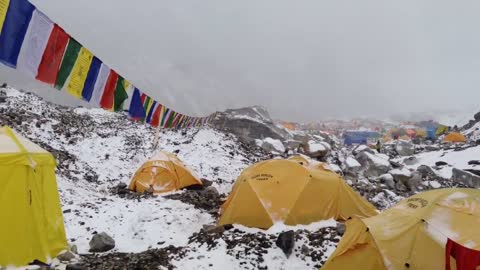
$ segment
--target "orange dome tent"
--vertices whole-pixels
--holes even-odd
[[[445,137],[444,141],[447,142],[458,142],[465,143],[466,141],[466,139],[464,135],[458,132],[451,132]]]
[[[332,218],[343,221],[351,217],[369,217],[377,214],[375,207],[354,191],[339,175],[321,166],[313,166],[306,158],[297,157],[292,160],[277,159],[265,161],[255,164],[244,170],[237,180],[227,200],[221,207],[221,216],[218,223],[222,225],[229,224],[241,224],[246,226],[267,229],[277,222],[282,222],[288,225],[307,224]]]
[[[202,185],[202,181],[192,174],[192,173],[182,162],[176,155],[165,152],[159,152],[151,159],[145,163],[137,171],[133,177],[129,186],[129,189],[139,192],[144,192],[149,190],[154,193],[163,193],[182,189],[189,186]]]

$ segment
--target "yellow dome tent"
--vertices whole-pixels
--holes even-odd
[[[48,263],[50,258],[54,258],[61,252],[67,249],[67,244],[55,173],[56,162],[52,155],[37,145],[16,133],[8,127],[1,127],[0,132],[0,258],[0,266],[22,266],[27,265],[35,260]]]
[[[452,132],[445,136],[444,141],[447,142],[456,142],[465,143],[466,141],[466,139],[464,135],[458,132]]]
[[[134,175],[129,186],[129,189],[140,192],[150,191],[154,193],[162,193],[179,190],[189,186],[202,185],[201,180],[196,177],[183,163],[176,155],[165,152],[159,152],[152,158],[141,166]]]
[[[355,216],[365,217],[372,216],[377,213],[373,206],[350,188],[341,177],[335,173],[320,166],[303,165],[299,162],[305,162],[305,158],[298,158],[298,161],[290,160],[269,160],[255,164],[244,170],[237,180],[227,200],[221,207],[221,216],[218,223],[222,225],[227,224],[241,224],[246,226],[267,229],[277,222],[282,222],[288,225],[305,224],[332,218],[343,221]]]
[[[451,260],[452,269],[456,269],[454,257],[446,256],[446,246],[448,239],[462,246],[472,249],[480,250],[480,234],[477,229],[480,222],[480,190],[474,189],[441,189],[420,193],[402,201],[395,206],[374,217],[362,219],[354,218],[348,221],[346,232],[335,250],[321,270],[348,270],[361,269],[376,270],[399,269],[432,270],[445,269],[447,259]]]

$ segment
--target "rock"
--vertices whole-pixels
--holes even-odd
[[[240,140],[248,143],[252,143],[257,139],[262,140],[268,137],[278,140],[284,141],[289,136],[288,132],[276,126],[270,116],[266,109],[258,106],[248,107],[244,108],[227,110],[224,112],[218,113],[211,123],[212,123],[214,127],[220,130],[232,133],[237,136]]]
[[[114,248],[115,247],[115,243],[114,239],[104,232],[102,232],[102,233],[94,235],[90,241],[89,244],[90,248],[89,252],[105,252],[110,250]]]
[[[312,251],[308,246],[304,244],[305,245],[302,245],[301,249],[301,253],[305,256],[309,256]]]
[[[415,152],[415,147],[413,143],[406,141],[402,140],[398,140],[396,145],[395,148],[395,149],[400,156],[410,156],[414,154]]]
[[[283,153],[285,152],[285,147],[281,141],[279,140],[274,139],[270,138],[267,138],[263,140],[260,146],[264,151],[272,153],[272,152]]]
[[[435,166],[439,166],[437,167],[448,165],[448,163],[443,161],[437,161],[435,164]]]
[[[346,229],[346,225],[343,223],[337,222],[336,230],[338,235],[342,236],[345,233]]]
[[[73,244],[69,246],[69,248],[72,253],[77,254],[78,254],[78,250],[77,245]]]
[[[364,169],[364,173],[366,177],[377,177],[388,172],[389,171],[391,166],[390,162],[381,156],[364,151],[361,151],[356,157],[357,161],[362,165]]]
[[[68,262],[75,258],[75,254],[73,252],[69,251],[66,251],[62,253],[57,256],[57,259],[63,262]]]
[[[397,191],[406,192],[408,190],[404,183],[402,182],[396,182],[395,187],[395,188]]]
[[[455,168],[453,168],[452,171],[452,176],[451,180],[455,182],[463,184],[469,187],[475,188],[479,188],[480,186],[480,176],[478,176],[472,173]]]
[[[300,147],[302,143],[301,141],[293,140],[288,140],[284,143],[286,143],[287,149],[291,150],[295,150],[299,148]]]
[[[280,248],[281,248],[284,253],[287,257],[288,258],[291,254],[293,250],[295,242],[295,234],[293,230],[289,230],[291,231],[281,232],[276,241],[276,245]]]
[[[390,159],[390,163],[392,167],[393,168],[395,169],[403,167],[403,165],[398,162],[391,160]]]
[[[347,157],[345,161],[345,169],[348,175],[356,176],[361,169],[362,167],[360,163],[355,159],[352,157]]]
[[[312,140],[307,143],[306,145],[305,154],[313,158],[322,158],[326,156],[331,149],[331,147],[328,143],[324,142],[316,142]]]
[[[426,151],[436,151],[440,150],[440,147],[436,145],[426,145],[425,148]]]
[[[407,165],[413,165],[417,163],[418,163],[418,161],[416,157],[414,156],[410,156],[412,157],[405,158],[403,161],[404,164]]]
[[[390,174],[384,174],[379,177],[379,180],[383,183],[390,189],[395,189],[395,184],[394,177]]]
[[[215,225],[203,225],[203,230],[208,233],[222,233],[226,230],[224,226],[222,225],[217,226]]]
[[[480,170],[474,169],[466,169],[463,171],[466,171],[474,174],[478,176],[480,176]]]
[[[216,198],[220,196],[219,192],[218,191],[215,187],[211,186],[208,186],[203,192],[207,198]]]
[[[127,184],[122,182],[120,183],[116,186],[120,189],[126,189],[127,188]]]
[[[422,184],[422,175],[418,172],[413,172],[411,178],[407,180],[407,187],[412,191],[417,191],[421,189],[419,188]]]
[[[213,182],[204,178],[201,179],[201,180],[204,188],[212,186]]]
[[[68,270],[87,270],[87,267],[86,267],[81,264],[77,264],[79,263],[75,264],[71,264],[67,265],[65,269]]]
[[[392,170],[389,172],[393,177],[396,183],[397,182],[401,182],[405,184],[406,184],[409,179],[411,178],[412,174],[408,169],[404,168],[400,169],[396,169]]]
[[[480,165],[480,160],[472,160],[468,162],[468,165]]]
[[[424,178],[428,177],[432,177],[436,175],[436,174],[432,168],[426,165],[420,165],[417,169],[417,170],[421,175]]]
[[[365,145],[360,145],[358,146],[352,150],[352,153],[355,155],[357,155],[362,152],[367,152],[373,154],[375,154],[375,151],[371,148]]]
[[[477,112],[474,116],[475,121],[479,122],[480,120],[480,112]]]

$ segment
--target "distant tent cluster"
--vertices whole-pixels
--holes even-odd
[[[126,110],[132,119],[144,122],[154,127],[173,128],[184,128],[205,125],[215,116],[213,114],[207,117],[194,117],[181,114],[161,104],[140,90],[98,58],[89,50],[68,34],[58,25],[52,21],[27,0],[0,0],[0,62],[9,67],[20,70],[29,76],[60,90],[64,90],[76,98],[84,100],[90,104],[111,111],[119,111]]]
[[[379,139],[382,135],[378,132],[372,131],[348,131],[344,133],[344,142],[346,145],[361,144],[367,144],[370,139]]]
[[[465,143],[467,138],[457,131],[451,131],[449,127],[433,121],[423,121],[409,125],[402,125],[385,130],[381,132],[376,131],[352,130],[344,132],[343,136],[345,145],[364,144],[368,144],[372,142],[380,141],[384,143],[394,140],[413,140],[418,139],[436,141],[439,137],[444,136],[443,141],[445,142],[460,143]]]

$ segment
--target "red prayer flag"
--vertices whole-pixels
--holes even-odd
[[[108,110],[113,110],[114,102],[114,95],[116,86],[119,76],[114,70],[111,70],[105,86],[102,98],[100,102],[101,109],[102,108]]]
[[[162,106],[164,105],[159,104],[156,109],[152,117],[151,123],[149,124],[154,127],[158,127],[160,122],[160,115],[162,110]]]
[[[445,270],[451,270],[450,263],[450,258],[453,257],[456,262],[456,270],[473,270],[480,269],[480,251],[471,249],[463,246],[455,242],[450,239],[448,239],[446,246],[446,259]]]
[[[50,36],[39,66],[38,69],[38,73],[36,79],[51,85],[55,84],[64,53],[69,40],[69,36],[62,28],[55,24]]]

